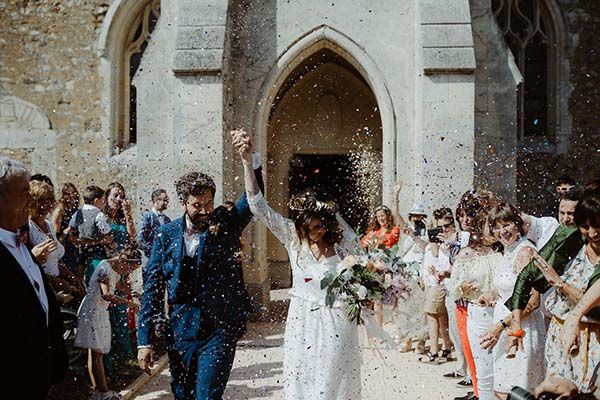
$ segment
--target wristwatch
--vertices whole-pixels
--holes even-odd
[[[500,322],[502,325],[504,329],[506,329],[510,326],[502,319],[501,318]]]
[[[562,280],[559,280],[554,286],[559,289],[560,289],[564,288],[565,284],[566,283]]]

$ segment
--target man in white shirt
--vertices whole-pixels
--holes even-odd
[[[1,302],[5,307],[4,320],[4,364],[10,367],[1,373],[3,381],[10,383],[12,391],[19,393],[15,398],[46,400],[51,384],[58,382],[65,374],[68,363],[68,358],[62,334],[63,327],[56,298],[44,275],[40,266],[22,241],[19,228],[27,224],[30,198],[29,189],[29,173],[20,162],[4,157],[0,157],[0,264],[0,279],[5,286],[0,295]]]

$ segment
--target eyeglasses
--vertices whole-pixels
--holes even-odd
[[[451,229],[449,228],[454,227],[454,223],[447,223],[449,224],[439,225],[438,226],[445,230],[447,229]]]

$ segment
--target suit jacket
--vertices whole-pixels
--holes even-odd
[[[17,261],[4,245],[0,242],[0,280],[3,284],[3,288],[0,292],[1,303],[5,310],[2,314],[3,324],[3,370],[0,374],[4,387],[11,387],[19,393],[18,398],[29,399],[46,399],[50,385],[59,382],[65,375],[68,365],[68,357],[63,336],[63,327],[60,309],[53,291],[42,270],[43,282],[48,299],[48,323],[46,323],[46,314],[29,279]],[[38,268],[43,269],[31,255]]]
[[[137,232],[137,240],[139,248],[148,257],[150,257],[153,241],[157,233],[158,228],[161,226],[158,216],[151,210],[146,210],[141,217]],[[171,222],[170,218],[168,216],[164,215],[165,224]]]
[[[245,193],[230,211],[222,206],[215,210],[211,224],[218,227],[216,232],[210,229],[201,234],[195,263],[191,267],[184,264],[185,246],[183,237],[186,223],[184,216],[160,227],[154,242],[150,258],[143,272],[144,282],[144,291],[139,315],[138,336],[138,346],[152,345],[155,340],[156,323],[161,320],[164,307],[164,294],[166,289],[168,309],[167,344],[183,350],[187,346],[201,338],[207,327],[223,328],[235,341],[245,333],[247,316],[251,310],[250,300],[244,285],[242,265],[237,253],[240,249],[240,237],[243,230],[251,220],[252,216]],[[259,168],[255,172],[262,190],[262,180]]]

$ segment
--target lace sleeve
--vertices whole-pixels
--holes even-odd
[[[342,230],[342,241],[337,245],[339,256],[343,258],[348,255],[354,254],[358,251],[362,251],[359,238],[355,232],[348,224],[338,212],[336,218],[340,227]]]
[[[248,202],[252,213],[256,218],[267,226],[267,227],[286,248],[289,244],[298,244],[299,241],[294,224],[291,220],[284,217],[270,207],[261,192],[253,196],[248,195]]]

